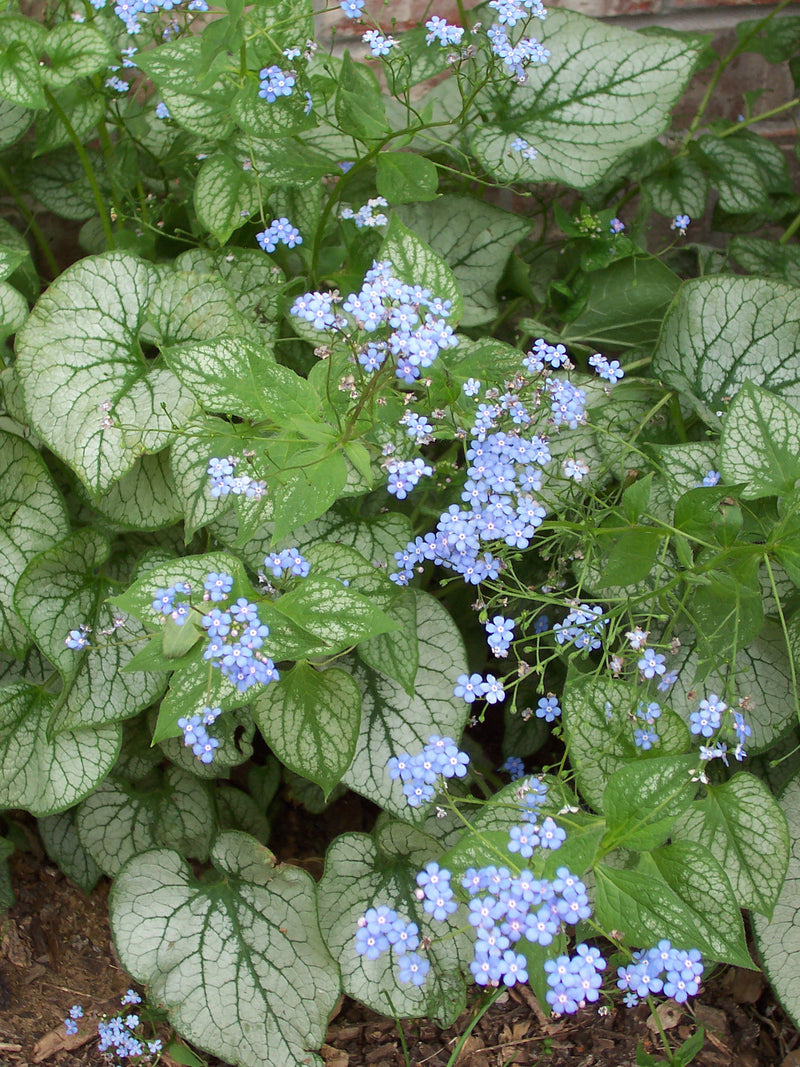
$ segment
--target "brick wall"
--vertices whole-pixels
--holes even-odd
[[[620,25],[637,29],[652,25],[713,34],[713,46],[720,55],[728,52],[736,42],[735,25],[741,21],[762,18],[776,5],[768,0],[719,0],[711,5],[707,0],[569,0],[565,3],[543,0],[551,8],[561,6]],[[765,111],[797,97],[787,66],[773,66],[755,53],[741,53],[730,65],[717,87],[712,104],[707,113],[709,118],[722,117],[733,122],[744,109],[742,93],[746,90],[764,90],[756,109]],[[399,33],[435,13],[455,23],[459,22],[456,0],[392,0],[381,5],[380,0],[367,0],[367,10],[378,17],[385,32]],[[333,33],[336,50],[348,47],[358,59],[367,53],[360,40],[361,29],[336,10],[320,17],[319,31],[323,38]],[[776,120],[764,123],[758,130],[784,146],[795,143],[795,118],[800,118],[800,111],[787,111]],[[711,72],[697,75],[677,111],[676,120],[693,115],[706,89]],[[778,17],[787,15],[800,16],[799,1],[784,9]],[[478,5],[465,0],[467,10]],[[546,39],[546,22],[541,36]]]

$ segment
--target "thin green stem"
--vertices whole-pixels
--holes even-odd
[[[800,97],[796,97],[791,100],[768,111],[761,113],[750,118],[734,124],[728,129],[717,135],[720,140],[730,136],[747,127],[775,116],[800,104]]]
[[[505,990],[505,986],[499,986],[486,996],[483,1003],[478,1011],[476,1011],[472,1019],[460,1038],[449,1058],[447,1063],[447,1067],[454,1067],[462,1050],[474,1028],[483,1017],[492,1005]]]
[[[786,244],[800,227],[800,213],[798,213],[781,236],[777,242],[781,245]]]
[[[90,186],[109,251],[116,249],[115,240],[107,210],[97,179],[85,148],[78,137],[67,116],[48,87],[44,91],[48,103],[65,127],[83,168]]]

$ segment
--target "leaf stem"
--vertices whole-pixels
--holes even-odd
[[[45,86],[44,91],[47,101],[66,129],[81,163],[90,186],[109,250],[114,250],[116,245],[108,214],[97,179],[85,148],[78,137],[65,112],[58,103],[50,89]]]

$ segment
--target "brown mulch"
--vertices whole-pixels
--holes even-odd
[[[31,832],[30,850],[11,857],[17,903],[0,924],[0,1067],[106,1067],[90,1024],[74,1037],[65,1036],[62,1022],[72,1004],[80,1003],[89,1014],[116,1013],[120,997],[131,984],[115,957],[107,921],[108,882],[104,879],[87,898],[48,861]],[[647,1007],[598,1011],[596,1007],[564,1019],[547,1019],[526,986],[507,992],[472,1030],[457,1061],[458,1067],[634,1067],[638,1042],[658,1057],[659,1048]],[[698,1022],[706,1028],[705,1045],[694,1062],[701,1067],[800,1067],[800,1037],[777,1006],[760,974],[731,968],[718,973],[695,1000],[690,1013],[667,1001],[660,1009],[662,1022],[674,1046],[690,1036]],[[404,1022],[402,1043],[395,1024],[344,998],[331,1022],[321,1054],[327,1067],[406,1067],[444,1067],[472,1017],[466,1012],[452,1028],[443,1031],[425,1020]],[[210,1067],[224,1067],[219,1060],[203,1055]],[[165,1067],[176,1067],[171,1056],[163,1056]],[[165,1025],[160,1033],[165,1042],[172,1036]]]

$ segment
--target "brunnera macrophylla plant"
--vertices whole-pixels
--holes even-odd
[[[384,1014],[454,1021],[477,985],[483,1009],[514,983],[528,982],[545,1010],[564,1014],[665,995],[684,1004],[716,963],[753,967],[741,911],[750,911],[760,963],[797,1019],[796,846],[800,546],[797,244],[800,202],[781,151],[761,135],[749,95],[736,125],[709,120],[710,91],[686,130],[669,131],[670,113],[694,70],[713,65],[712,84],[740,50],[791,62],[794,20],[774,13],[740,27],[734,51],[720,59],[694,35],[635,33],[529,0],[496,0],[402,31],[366,0],[328,5],[341,33],[320,41],[311,3],[58,3],[37,21],[8,6],[0,17],[0,182],[8,195],[0,228],[0,514],[0,807],[10,832],[17,810],[35,815],[47,852],[84,890],[110,876],[114,942],[125,968],[182,1035],[233,1064],[312,1063],[341,991]],[[316,813],[348,788],[382,809],[371,833],[345,833],[330,843],[320,883],[269,851],[272,827],[288,797]],[[129,1058],[157,1056],[136,1012],[104,1024],[99,1040]],[[42,210],[75,223],[76,248],[64,264],[51,249]],[[0,839],[0,900],[14,899],[6,865],[13,834]]]

